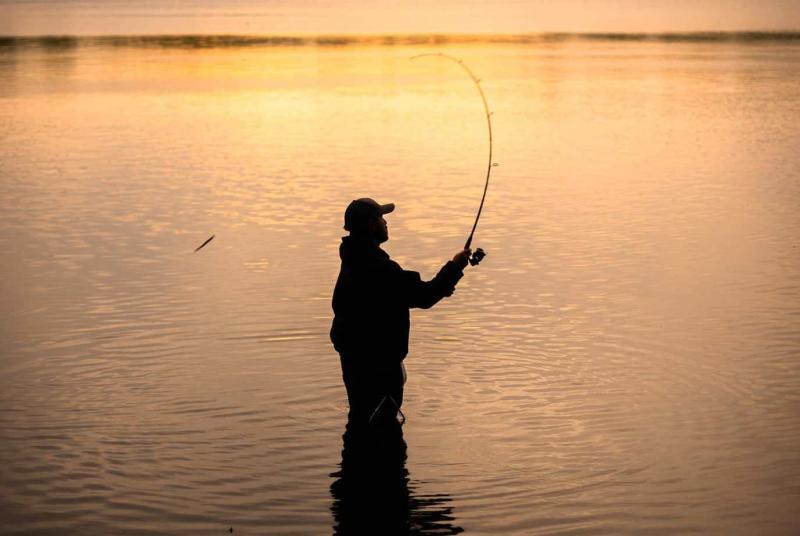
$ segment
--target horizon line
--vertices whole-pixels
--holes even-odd
[[[400,45],[447,44],[529,44],[574,41],[692,42],[738,42],[791,41],[800,40],[800,30],[755,30],[721,31],[660,32],[541,32],[519,33],[461,33],[439,32],[362,34],[358,33],[279,34],[183,33],[148,34],[107,34],[85,35],[55,34],[31,35],[0,35],[0,46],[39,44],[46,47],[67,47],[85,45],[183,47],[200,48],[204,47],[295,46]]]

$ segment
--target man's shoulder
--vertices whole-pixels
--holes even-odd
[[[398,272],[403,270],[401,266],[387,255],[388,256],[375,259],[373,266],[378,270],[382,270],[392,272]]]
[[[347,262],[342,262],[342,268],[350,271],[353,275],[374,273],[378,272],[395,271],[403,271],[399,264],[387,256],[379,255],[373,255],[375,256],[363,257],[355,261]]]

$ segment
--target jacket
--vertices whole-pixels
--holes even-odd
[[[418,272],[404,270],[383,251],[374,240],[362,237],[345,236],[340,246],[341,267],[333,295],[332,304],[334,315],[330,336],[335,348],[340,354],[366,357],[394,362],[401,362],[408,353],[410,319],[409,308],[430,308],[442,299],[453,294],[456,284],[463,275],[462,270],[452,262],[447,262],[433,279],[427,282],[422,280]]]

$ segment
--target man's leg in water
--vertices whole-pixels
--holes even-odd
[[[349,419],[354,422],[367,422],[378,409],[375,419],[383,420],[387,418],[395,418],[397,411],[403,400],[403,375],[400,363],[391,363],[387,365],[377,366],[373,364],[378,359],[342,354],[341,360],[343,379],[346,387],[350,408]]]
[[[349,421],[358,424],[365,424],[368,420],[371,413],[380,401],[379,388],[375,380],[375,374],[371,372],[368,357],[345,354],[341,354],[342,375],[347,392],[349,407]]]
[[[378,388],[378,400],[371,412],[370,416],[378,409],[373,421],[387,422],[396,420],[398,411],[403,402],[403,378],[402,365],[398,362],[390,362],[385,364],[377,371],[376,376]]]

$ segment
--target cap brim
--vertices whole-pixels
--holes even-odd
[[[394,203],[390,203],[388,204],[380,205],[380,212],[383,216],[383,214],[387,214],[393,212],[395,208],[395,204]]]

